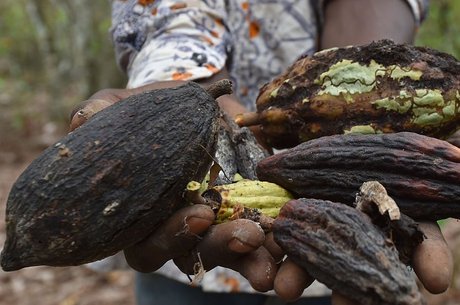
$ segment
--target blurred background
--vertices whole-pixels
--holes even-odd
[[[1,138],[0,147],[4,150],[3,157],[7,161],[16,161],[23,157],[21,151],[24,147],[35,148],[48,144],[56,133],[61,134],[66,131],[72,107],[101,88],[114,87],[122,87],[125,83],[121,72],[116,66],[108,31],[110,24],[110,1],[99,1],[81,0],[77,1],[49,0],[16,1],[10,0],[1,0],[0,5],[0,122]]]
[[[116,65],[108,31],[110,24],[110,1],[78,0],[1,0],[0,5],[0,220],[0,246],[4,241],[4,206],[10,187],[19,174],[41,150],[52,144],[67,132],[70,111],[77,104],[101,88],[124,87],[126,79]],[[43,305],[58,304],[62,305],[105,304],[134,304],[132,289],[132,274],[128,272],[95,273],[82,267],[60,268],[37,267],[10,273],[0,272],[0,304]],[[460,0],[431,0],[431,7],[428,18],[419,31],[416,44],[436,48],[460,58]],[[429,298],[429,304],[460,305],[460,225],[455,219],[443,223],[444,231],[456,256],[456,276],[450,290],[445,294]]]

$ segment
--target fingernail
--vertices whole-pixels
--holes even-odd
[[[200,234],[204,232],[211,226],[213,222],[208,219],[196,217],[190,217],[185,220],[186,230],[187,228],[189,232],[193,234]]]
[[[245,243],[240,240],[236,238],[232,238],[227,245],[230,250],[237,253],[245,253],[253,251],[257,249],[257,247],[255,247],[246,243]]]

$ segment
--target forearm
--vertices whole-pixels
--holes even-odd
[[[327,2],[325,9],[323,29],[320,38],[320,49],[325,49],[333,47],[362,44],[377,40],[386,38],[391,39],[398,43],[412,43],[414,38],[416,27],[415,19],[409,6],[404,0],[331,0]]]
[[[127,98],[132,95],[139,94],[146,91],[174,87],[184,84],[187,81],[181,81],[168,80],[164,81],[157,81],[139,87],[127,89],[105,89],[97,92],[90,97],[85,101],[76,106],[71,113],[71,120],[70,129],[71,131],[80,126],[85,122],[93,115],[97,112],[119,101]],[[219,97],[217,100],[221,109],[233,118],[235,115],[246,112],[247,110],[238,100],[234,94]],[[210,77],[194,80],[205,88],[216,81],[223,79],[229,79],[229,74],[225,68]]]
[[[236,97],[233,94],[229,96],[222,96],[219,98],[217,100],[222,110],[224,110],[228,114],[233,117],[240,113],[246,112],[247,110],[244,106],[239,103]],[[143,86],[137,88],[129,89],[129,93],[124,93],[129,95],[133,94],[137,94],[149,90],[171,87],[177,86],[186,82],[182,81],[162,81]],[[228,71],[225,68],[220,71],[212,76],[212,77],[195,80],[198,83],[204,87],[206,87],[215,82],[222,79],[228,79],[229,77]]]

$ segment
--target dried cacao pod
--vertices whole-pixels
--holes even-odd
[[[357,134],[328,136],[306,142],[265,159],[258,164],[257,171],[259,179],[275,183],[292,192],[295,197],[317,198],[341,202],[352,205],[357,191],[363,182],[374,180],[379,181],[398,205],[401,212],[413,218],[434,220],[451,217],[460,218],[460,149],[442,140],[408,132],[390,134],[366,135]]]
[[[346,296],[363,305],[411,305],[422,304],[422,300],[413,275],[399,259],[397,251],[382,231],[372,223],[367,215],[353,208],[340,203],[313,199],[290,200],[281,210],[280,214],[275,220],[272,228],[275,240],[293,261],[304,268],[312,276],[332,289]]]
[[[215,159],[216,163],[220,166],[218,177],[214,184],[228,184],[232,182],[235,175],[238,174],[244,178],[253,180],[257,179],[256,174],[256,167],[258,162],[270,155],[268,151],[260,145],[258,143],[256,138],[250,129],[246,127],[240,128],[229,115],[223,113],[222,118],[224,122],[219,131],[218,141]]]
[[[35,265],[65,266],[82,264],[109,256],[143,239],[156,228],[158,224],[185,204],[182,196],[189,181],[203,179],[212,161],[209,155],[214,152],[219,122],[219,109],[215,99],[219,94],[231,92],[231,84],[227,82],[223,92],[216,92],[211,89],[212,96],[194,82],[175,88],[156,90],[129,97],[95,114],[89,121],[47,149],[22,173],[13,186],[7,202],[6,217],[7,238],[1,257],[1,266],[7,271]]]
[[[257,103],[257,113],[241,115],[236,121],[241,125],[261,124],[262,130],[269,144],[277,148],[292,147],[301,142],[327,135],[355,132],[366,133],[386,133],[404,131],[409,131],[444,139],[456,130],[460,121],[459,107],[460,103],[459,85],[460,63],[452,56],[427,48],[395,44],[387,39],[367,45],[326,50],[297,60],[286,72],[261,88]]]

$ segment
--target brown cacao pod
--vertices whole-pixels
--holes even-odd
[[[357,191],[363,182],[374,180],[379,181],[386,189],[388,193],[396,202],[403,213],[413,218],[434,220],[451,217],[460,218],[460,149],[445,141],[409,132],[390,134],[366,135],[357,134],[328,136],[306,142],[265,159],[258,164],[257,171],[259,179],[275,183],[290,191],[297,197],[324,199],[341,202],[352,205]]]
[[[261,124],[262,130],[269,144],[276,148],[283,148],[295,146],[301,142],[327,135],[355,132],[366,133],[386,133],[404,131],[409,131],[444,139],[456,130],[460,121],[459,107],[460,103],[459,87],[460,64],[455,58],[447,54],[427,48],[396,44],[388,40],[382,40],[368,45],[326,50],[297,60],[286,72],[261,88],[257,103],[257,114],[243,115],[237,119],[240,125]]]
[[[12,187],[7,203],[6,214],[7,239],[1,256],[1,266],[7,271],[35,265],[65,266],[82,264],[107,257],[143,239],[157,227],[159,223],[185,204],[182,195],[189,181],[203,179],[212,161],[209,155],[214,152],[219,121],[219,109],[215,99],[197,84],[189,83],[176,88],[156,90],[129,97],[97,113],[86,123],[47,149],[25,170]]]
[[[312,276],[332,289],[354,300],[357,304],[368,305],[410,305],[423,304],[413,275],[399,259],[397,250],[389,241],[381,229],[372,224],[368,216],[360,211],[340,203],[313,199],[290,200],[282,209],[272,227],[275,240],[293,261],[304,268]]]

